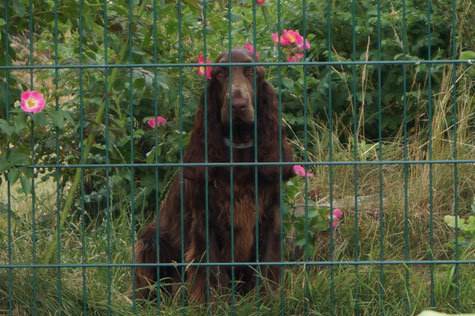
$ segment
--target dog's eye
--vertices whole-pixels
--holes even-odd
[[[247,71],[250,76],[254,75],[255,71],[254,67],[249,67]]]
[[[227,69],[221,67],[219,68],[218,69],[216,75],[217,76],[221,78],[225,77],[227,74]]]

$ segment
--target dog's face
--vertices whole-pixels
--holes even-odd
[[[263,68],[259,66],[243,65],[228,67],[230,66],[214,67],[212,73],[212,79],[219,85],[218,97],[220,108],[220,119],[223,124],[229,125],[230,117],[230,109],[232,112],[232,120],[234,124],[239,123],[253,123],[255,106],[254,102],[255,96],[255,87],[254,78],[256,78],[256,89],[264,76],[264,72]],[[238,48],[233,48],[231,54],[231,59],[228,52],[223,53],[217,58],[216,63],[250,63],[254,62],[252,53],[244,49]]]

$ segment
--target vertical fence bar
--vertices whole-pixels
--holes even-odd
[[[206,263],[210,263],[209,248],[210,250],[209,243],[209,183],[208,185],[209,177],[209,170],[207,165],[208,161],[208,95],[207,91],[208,87],[207,83],[207,69],[206,64],[208,59],[207,54],[207,13],[207,1],[205,0],[203,2],[203,39],[204,45],[203,49],[204,61],[204,126],[204,153],[206,166],[205,167],[205,226],[206,256]],[[209,282],[210,278],[210,269],[208,265],[206,267],[206,302],[209,302],[210,298],[210,286]]]
[[[180,254],[181,262],[185,262],[185,242],[184,231],[185,233],[184,219],[185,215],[184,202],[183,198],[184,192],[183,186],[184,182],[183,173],[183,168],[180,168],[180,237],[181,235],[180,244]],[[184,163],[183,162],[183,94],[179,92],[179,99],[180,107],[179,111],[180,137],[180,162]],[[180,271],[182,276],[181,282],[181,286],[182,290],[180,291],[182,308],[185,304],[185,281],[184,277],[185,273],[185,268],[182,266]],[[181,38],[181,23],[178,25],[179,33],[179,63],[181,60],[181,51],[182,47]],[[181,6],[181,1],[178,1],[178,18],[180,22],[181,20],[182,9]],[[180,66],[179,71],[180,76],[179,80],[179,84],[180,92],[183,86],[182,77],[182,70]],[[206,12],[207,11],[203,10],[203,23],[206,24]],[[205,97],[204,104],[206,104],[206,90],[205,88],[204,93]],[[203,3],[203,9],[205,8],[206,4],[205,5],[206,0]],[[182,309],[182,315],[186,314],[185,313],[184,309]],[[206,67],[204,72],[206,75]],[[206,120],[206,114],[205,116],[205,122]],[[206,156],[206,150],[205,152],[205,158]],[[206,89],[206,83],[205,84]],[[206,133],[206,127],[205,130]]]
[[[7,170],[7,172],[7,208],[7,215],[8,255],[8,265],[12,265],[12,220],[11,197],[11,184],[8,176],[9,174]],[[6,66],[9,65],[9,17],[8,8],[9,10],[8,0],[4,0],[5,10],[5,42],[4,61]],[[8,308],[9,316],[12,316],[13,310],[13,268],[9,267],[8,270]],[[5,118],[8,123],[10,122],[10,117],[9,108],[10,104],[9,87],[9,81],[10,75],[8,69],[5,69],[5,102],[6,116]],[[8,158],[10,151],[10,146],[8,142],[6,144],[6,153]]]
[[[307,94],[307,67],[304,63],[302,67],[303,85],[303,97],[304,107],[303,111],[304,115],[304,161],[308,163],[308,117]],[[314,253],[310,253],[310,249],[313,249],[313,244],[310,248],[309,241],[310,243],[309,234],[309,212],[308,205],[309,193],[308,195],[309,187],[308,178],[307,174],[309,165],[306,165],[305,170],[305,185],[304,189],[305,203],[305,230],[306,234],[305,238],[306,256],[305,261],[311,261]],[[302,0],[302,14],[303,50],[303,61],[305,61],[307,57],[307,51],[306,44],[307,38],[306,7],[307,5],[305,0]],[[310,315],[310,295],[309,268],[307,265],[305,271],[305,283],[306,289],[305,293],[306,301],[306,313]]]
[[[236,302],[235,293],[235,247],[234,212],[234,168],[232,165],[230,168],[230,216],[231,221],[230,225],[231,231],[231,236],[230,240],[231,246],[231,291],[231,314],[235,316],[235,306]],[[232,93],[232,77],[233,67],[229,66],[229,116],[230,132],[229,142],[230,162],[233,163],[233,132]],[[232,27],[231,23],[232,19],[232,1],[230,0],[228,2],[228,36],[229,40],[228,45],[228,58],[229,62],[232,62]]]
[[[185,262],[185,248],[184,231],[185,229],[183,220],[184,218],[184,211],[183,196],[184,192],[183,187],[183,168],[180,168],[180,230],[181,234],[180,249],[181,262]],[[183,94],[179,93],[178,101],[180,109],[179,110],[180,139],[180,162],[184,163],[183,162]],[[178,22],[179,20],[178,29],[178,62],[182,63],[182,44],[181,13],[182,15],[181,1],[178,1]],[[178,69],[179,73],[179,82],[178,82],[180,90],[181,91],[183,87],[183,72],[181,67]],[[181,300],[183,306],[185,301],[184,279],[182,276],[182,283]],[[184,276],[185,274],[185,268],[181,266],[181,275]],[[184,311],[181,313],[184,315]],[[206,69],[205,72],[206,75]]]
[[[129,51],[128,62],[130,66],[129,73],[129,94],[130,120],[129,124],[130,134],[130,163],[133,165],[134,163],[134,157],[135,153],[134,148],[134,123],[133,90],[133,66],[132,68],[133,60],[133,23],[132,6],[132,2],[133,1],[129,0],[128,21],[128,49]],[[135,225],[136,221],[135,214],[135,185],[134,181],[135,171],[135,167],[131,166],[130,183],[131,207],[131,238],[133,247],[132,252],[135,256]],[[134,314],[136,306],[134,303]]]
[[[160,238],[159,215],[159,211],[160,207],[159,202],[159,168],[154,166],[155,186],[155,201],[156,241],[156,262],[160,263]],[[155,125],[154,133],[155,155],[155,164],[159,164],[158,139],[158,123],[157,119],[158,113],[158,76],[157,67],[154,67],[153,71],[154,77],[153,81],[154,89],[154,115]],[[154,64],[158,64],[157,31],[157,1],[153,0],[153,60]],[[157,266],[156,271],[157,281],[157,310],[160,311],[161,304],[160,285],[160,267]],[[181,1],[178,1],[178,12],[179,38],[179,58],[178,62],[181,63],[181,6]],[[179,67],[179,80],[180,92],[181,90],[181,67]],[[179,93],[179,97],[181,98],[181,93]]]
[[[183,168],[180,168],[179,175],[180,173],[180,224],[181,240],[180,244],[181,254],[181,262],[184,262],[184,191],[183,184],[184,186]],[[179,132],[180,130],[179,139],[179,152],[180,162],[183,163],[183,98],[183,94],[179,92]],[[179,32],[179,63],[183,62],[182,61],[182,35],[181,20],[182,14],[181,1],[178,1],[178,5],[177,10],[178,10]],[[181,267],[182,284],[181,299],[183,305],[185,300],[184,281],[184,267]],[[182,71],[182,67],[179,67],[179,91],[182,91],[183,85]],[[206,69],[204,73],[206,74]],[[181,312],[184,314],[184,311]]]
[[[108,165],[110,164],[110,155],[109,146],[110,148],[109,131],[110,126],[109,117],[109,113],[110,105],[108,101],[105,108],[105,131],[106,165],[106,219],[107,251],[107,263],[112,264],[111,241],[110,235],[111,231],[111,225],[112,217],[110,209],[111,205],[110,198],[111,200],[110,179],[110,169]],[[111,272],[111,268],[107,266],[107,291],[108,311],[108,315],[112,314],[111,313],[112,286]]]
[[[57,210],[56,214],[57,220],[57,263],[61,265],[61,236],[60,213],[61,209],[60,178],[60,169],[56,168],[55,172],[56,188],[56,206]],[[58,11],[58,4],[56,0],[54,2],[54,65],[57,66],[58,64]],[[58,314],[61,315],[62,313],[62,299],[61,276],[61,268],[58,266],[57,271],[58,303]],[[58,83],[58,70],[59,69],[55,68],[54,74],[55,96],[55,111],[59,110]],[[55,127],[56,163],[58,166],[60,163],[59,140],[59,135],[60,131],[58,127]]]
[[[32,216],[32,262],[34,266],[36,263],[36,229],[35,190],[35,171],[33,168],[32,175],[31,183],[32,209],[31,208]],[[34,66],[33,39],[33,4],[31,0],[29,2],[29,50],[30,66]],[[37,315],[37,268],[33,266],[33,315]],[[34,130],[34,121],[32,118],[31,123],[31,133],[30,142],[31,160],[33,165],[35,164],[35,160],[34,141],[35,137]],[[30,70],[30,89],[34,91],[34,86],[33,67]]]
[[[110,189],[109,168],[106,166],[106,239],[106,250],[107,264],[111,264],[111,249],[110,230],[111,218],[109,201],[110,195]],[[105,129],[106,151],[105,153],[106,157],[106,164],[110,164],[109,149],[109,86],[108,79],[109,81],[108,68],[104,68],[104,72],[105,88],[104,86],[105,118]],[[104,0],[103,4],[104,10],[104,62],[106,66],[108,63],[108,20],[107,1]],[[111,315],[111,279],[110,266],[107,269],[107,311],[108,315]],[[135,308],[135,299],[133,299],[133,308]],[[87,156],[83,158],[87,161]],[[134,288],[133,294],[135,294],[135,286]],[[132,280],[135,280],[134,276]],[[132,246],[133,248],[133,241]]]
[[[332,89],[332,66],[328,65],[328,95],[329,139],[329,162],[333,162],[333,124]],[[333,227],[333,165],[329,165],[329,190],[330,208],[329,212],[330,216],[329,226],[330,232],[330,261],[334,262],[334,245],[333,238],[334,240]],[[328,0],[328,17],[327,36],[328,62],[332,62],[332,38],[331,25],[332,21],[331,16],[332,13],[331,8],[332,1]],[[334,270],[333,264],[330,268],[330,301],[331,299],[330,311],[331,315],[334,315],[335,303]]]
[[[432,115],[433,117],[432,109],[432,64],[428,62],[428,115],[429,119],[428,126],[428,153],[429,161],[432,161],[433,148],[432,147]],[[430,232],[430,259],[432,263],[434,259],[434,237],[433,214],[433,168],[432,164],[429,164],[429,208],[430,216],[429,220]],[[428,37],[427,48],[428,46],[427,58],[430,62],[432,57],[431,54],[431,0],[427,0],[427,31]],[[430,307],[435,307],[434,290],[434,264],[430,264]]]
[[[304,107],[303,111],[304,115],[304,162],[308,162],[308,127],[307,122],[308,118],[307,107],[307,69],[304,64],[302,68],[303,82],[303,93]],[[311,260],[311,256],[309,248],[309,223],[308,200],[308,189],[309,189],[307,172],[308,168],[308,164],[305,167],[305,186],[304,188],[305,206],[305,261],[307,262]],[[306,264],[305,269],[305,282],[306,314],[309,315],[310,313],[310,293],[309,272],[309,268]],[[306,58],[306,50],[305,46],[306,36],[306,1],[302,0],[303,28],[303,60],[307,59]],[[329,12],[331,11],[330,5],[328,8]],[[329,0],[329,5],[332,0]]]
[[[380,163],[379,168],[379,206],[380,210],[379,214],[380,218],[380,262],[384,260],[384,225],[383,194],[383,177],[382,166]],[[378,155],[378,161],[382,161],[382,113],[382,97],[381,90],[382,86],[381,79],[381,65],[377,64],[378,86]],[[379,63],[381,60],[381,4],[379,0],[377,2],[377,59]],[[384,315],[384,289],[384,265],[380,264],[380,283],[379,294],[380,314]]]
[[[254,168],[254,186],[255,190],[254,194],[255,208],[255,254],[256,262],[259,262],[259,207],[258,198],[259,194],[258,177],[258,168],[257,164]],[[253,98],[254,110],[254,161],[258,163],[258,113],[257,84],[257,70],[255,65],[253,65],[253,80],[254,94]],[[253,62],[257,62],[257,45],[256,26],[257,22],[256,17],[256,3],[254,0],[252,3],[252,23],[253,27],[252,32],[252,45],[254,48],[253,58]],[[256,273],[256,312],[258,316],[260,313],[260,290],[259,292],[260,284],[260,280],[259,273]],[[260,272],[263,270],[258,267],[255,269]]]
[[[83,69],[82,66],[79,70],[79,92],[80,114],[80,163],[85,164],[84,149],[84,119],[83,76]],[[80,192],[81,198],[81,242],[82,246],[81,253],[81,263],[86,265],[86,245],[85,230],[84,191],[84,168],[81,168]],[[83,13],[82,10],[83,0],[79,0],[79,23],[78,27],[79,35],[79,64],[83,66],[83,21],[82,17]],[[86,268],[84,265],[82,268],[82,285],[83,307],[83,315],[86,315],[87,309],[87,303]]]
[[[357,78],[356,71],[356,65],[352,65],[352,79],[353,113],[353,159],[356,163],[358,159],[358,146],[359,138],[358,133],[359,131],[357,118],[358,112],[356,89]],[[353,166],[354,176],[353,184],[354,182],[354,217],[355,239],[354,260],[359,262],[359,251],[358,228],[358,168],[356,164]],[[355,0],[352,0],[352,60],[356,62],[356,7]],[[355,272],[355,305],[354,312],[356,316],[359,316],[359,287],[358,264],[354,266]]]
[[[409,232],[408,219],[408,166],[407,162],[408,158],[407,137],[407,98],[407,68],[406,64],[402,64],[403,76],[403,132],[404,162],[406,162],[404,165],[404,235],[405,241],[404,245],[405,261],[409,260],[409,240],[408,236]],[[406,53],[406,0],[403,0],[402,23],[403,58],[405,62],[407,58]],[[409,270],[406,264],[405,269],[405,273],[406,315],[410,315],[410,303]]]
[[[452,71],[453,97],[453,160],[457,161],[457,97],[457,64],[454,62]],[[458,163],[453,163],[454,185],[454,205],[455,227],[455,260],[459,261],[458,228],[458,171]],[[457,60],[456,53],[457,53],[456,40],[457,31],[456,26],[456,0],[452,0],[452,60]],[[460,296],[459,264],[455,263],[455,289],[456,309],[460,309]]]
[[[282,175],[282,165],[279,168],[279,180],[280,216],[280,237],[284,236],[283,221],[284,221],[283,210],[283,201],[282,194],[283,190]],[[278,51],[278,62],[280,63],[282,60],[282,52],[280,43],[281,39],[281,0],[277,0],[277,23],[278,45],[277,47]],[[282,122],[282,66],[278,64],[278,93],[277,93],[279,109],[278,110],[279,122]],[[285,291],[284,281],[282,283],[280,294],[281,298],[280,305],[280,312],[281,316],[285,315],[284,314],[285,305],[284,298]],[[279,145],[279,159],[281,162],[283,158],[282,138],[282,128],[278,128]],[[284,240],[282,239],[280,243],[280,261],[283,262],[284,260],[284,255],[283,246]],[[284,280],[284,269],[281,265],[280,270],[280,279]]]

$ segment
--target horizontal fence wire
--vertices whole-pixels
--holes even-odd
[[[148,63],[146,64],[84,64],[80,65],[76,64],[70,65],[20,65],[0,66],[0,70],[5,70],[58,69],[76,69],[80,68],[87,69],[134,68],[190,68],[203,67],[203,63],[167,63],[159,64]],[[293,62],[290,66],[346,66],[359,65],[363,66],[367,65],[371,66],[390,65],[407,65],[414,66],[444,64],[456,65],[461,64],[471,65],[475,64],[475,60],[470,59],[466,60],[406,60],[390,61],[386,60],[374,61],[349,61],[341,62],[337,61],[317,62],[306,61]],[[216,63],[211,62],[206,64],[206,66],[213,67],[220,66],[224,67],[237,66],[261,66],[265,67],[276,66],[289,66],[289,62],[261,62],[243,63],[239,62],[231,63],[230,62]]]
[[[177,263],[99,263],[77,264],[7,264],[9,265],[0,264],[0,268],[75,268],[88,267],[92,268],[111,267],[136,267],[140,266],[149,267],[196,267],[203,266],[205,267],[220,266],[281,266],[331,266],[355,266],[370,266],[374,265],[378,266],[383,265],[424,265],[428,266],[433,265],[443,265],[454,264],[471,265],[475,264],[475,260],[406,260],[370,261],[326,261],[309,261],[301,260],[289,262],[284,261],[280,262],[227,262]]]
[[[335,274],[338,267],[353,267],[357,277],[367,265],[378,267],[380,277],[377,291],[380,314],[386,314],[386,267],[403,266],[405,291],[410,292],[411,278],[409,266],[430,267],[430,293],[431,307],[435,307],[434,288],[434,267],[448,265],[455,266],[454,277],[457,309],[460,304],[460,265],[474,267],[474,259],[460,259],[458,240],[460,232],[458,221],[458,166],[463,165],[474,166],[475,159],[457,159],[457,66],[473,67],[475,60],[456,60],[456,1],[452,2],[453,18],[452,59],[431,60],[431,17],[429,0],[427,15],[428,48],[427,59],[407,60],[406,23],[406,1],[403,1],[402,48],[402,60],[382,60],[381,47],[381,3],[377,0],[377,60],[358,61],[356,54],[356,1],[352,1],[351,14],[352,20],[351,61],[335,61],[330,53],[327,61],[305,61],[308,51],[303,49],[303,60],[290,65],[302,68],[303,78],[302,94],[304,122],[303,161],[298,163],[306,168],[322,166],[329,168],[328,191],[331,211],[334,206],[334,169],[338,166],[352,166],[354,173],[352,181],[354,186],[354,260],[335,260],[334,230],[330,229],[330,261],[311,260],[309,219],[310,197],[308,176],[304,184],[305,249],[303,259],[286,262],[284,253],[282,167],[279,174],[280,204],[280,262],[237,262],[234,257],[234,192],[230,189],[231,239],[230,262],[211,262],[209,252],[210,228],[209,167],[255,167],[255,205],[256,219],[255,236],[257,245],[260,232],[258,212],[259,182],[257,168],[267,166],[294,166],[296,162],[258,162],[257,149],[253,162],[233,162],[233,130],[229,135],[231,147],[229,162],[208,162],[208,132],[207,115],[204,115],[204,163],[184,163],[184,122],[183,69],[201,67],[202,63],[183,63],[182,40],[182,1],[177,2],[178,45],[178,63],[159,63],[158,58],[158,34],[157,26],[160,16],[156,0],[149,9],[143,1],[137,11],[141,14],[147,10],[153,9],[153,63],[133,63],[134,23],[133,2],[129,0],[127,18],[128,27],[118,63],[111,64],[108,49],[110,19],[107,0],[103,2],[104,35],[104,48],[103,63],[85,65],[82,34],[84,25],[82,10],[83,1],[79,1],[79,64],[59,64],[58,39],[58,1],[54,0],[54,64],[35,65],[33,3],[29,0],[29,61],[27,65],[11,65],[9,59],[9,1],[5,0],[5,58],[0,70],[5,73],[5,120],[11,122],[9,86],[10,71],[28,71],[31,91],[35,88],[34,71],[54,70],[53,81],[55,90],[59,90],[59,70],[77,70],[79,75],[80,157],[77,163],[61,163],[60,158],[60,130],[57,126],[52,132],[55,136],[54,163],[41,163],[35,154],[35,122],[31,120],[30,151],[31,164],[8,163],[7,168],[33,170],[31,180],[31,240],[32,244],[31,263],[17,263],[13,261],[12,186],[6,171],[7,187],[7,259],[0,261],[0,269],[8,270],[8,313],[15,314],[13,269],[32,269],[32,314],[37,315],[41,301],[38,286],[38,269],[56,269],[58,306],[62,306],[67,298],[63,294],[64,269],[79,269],[83,304],[81,313],[88,314],[88,286],[92,281],[87,278],[88,269],[98,268],[105,269],[107,314],[112,314],[114,268],[128,268],[147,267],[156,268],[157,276],[161,268],[178,267],[183,277],[189,267],[206,267],[206,302],[211,301],[210,268],[218,266],[231,268],[231,313],[236,314],[237,301],[235,283],[235,269],[241,267],[278,266],[283,280],[285,267],[300,267],[305,270],[304,297],[306,314],[310,314],[311,286],[309,281],[310,267],[330,267],[330,314],[336,314],[338,290],[335,285]],[[329,156],[327,161],[311,161],[308,154],[308,73],[311,68],[324,67],[328,72],[328,126],[330,136],[334,132],[332,78],[333,67],[349,67],[352,76],[353,132],[357,136],[357,66],[373,66],[377,72],[378,158],[373,161],[358,161],[356,140],[353,145],[353,160],[340,161],[335,157],[332,138],[328,140]],[[156,118],[161,110],[158,101],[159,87],[157,78],[159,69],[178,68],[179,106],[179,162],[161,162],[158,157],[159,129],[154,130],[155,157],[151,163],[135,163],[134,88],[128,90],[129,120],[127,125],[129,140],[129,163],[111,163],[111,87],[119,69],[128,71],[126,78],[130,87],[134,87],[135,69],[153,68],[154,74],[153,114]],[[136,263],[135,250],[137,223],[135,203],[135,174],[137,169],[153,169],[156,204],[154,208],[155,218],[159,216],[159,187],[167,184],[159,182],[162,168],[181,168],[177,175],[180,181],[180,206],[181,262],[161,263],[158,249],[156,255],[157,263]],[[206,253],[203,262],[185,262],[184,191],[183,169],[187,167],[205,167],[205,227]],[[452,159],[432,159],[432,116],[433,110],[431,68],[437,65],[449,65],[453,67],[453,143]],[[402,160],[383,160],[382,114],[382,70],[384,66],[401,66],[403,73],[403,129],[404,151]],[[409,253],[409,207],[408,188],[409,166],[429,165],[430,260],[411,260]],[[437,165],[450,165],[453,169],[454,183],[455,259],[435,259],[434,254],[433,173],[432,168]],[[408,153],[407,90],[407,68],[421,66],[428,67],[428,112],[429,119],[428,160],[411,160]],[[383,168],[391,164],[404,167],[404,222],[402,230],[404,234],[403,260],[385,260]],[[106,245],[104,263],[88,262],[86,245],[85,178],[87,169],[105,169],[106,199],[105,233]],[[359,222],[358,181],[362,176],[358,166],[378,166],[379,228],[373,241],[381,244],[377,260],[359,260]],[[38,263],[37,194],[34,189],[40,181],[34,171],[54,169],[56,186],[55,208],[56,226],[54,238],[56,242],[56,257],[49,263]],[[105,126],[105,163],[86,163],[90,152],[85,137],[85,95],[83,77],[87,70],[97,70],[104,72],[104,106],[96,116],[104,118],[95,123]],[[129,170],[130,192],[130,218],[131,260],[125,263],[115,263],[112,235],[114,220],[112,212],[112,171],[125,168]],[[65,233],[62,207],[64,197],[60,191],[65,189],[60,177],[69,170],[75,168],[80,180],[78,186],[80,209],[80,239],[83,246],[78,263],[64,263],[62,238]],[[206,67],[227,67],[246,66],[278,67],[278,84],[276,88],[279,106],[279,118],[282,119],[282,68],[290,66],[289,62],[284,62],[279,41],[277,62],[241,62],[207,63]],[[356,277],[354,291],[355,315],[364,314],[362,291],[365,285]],[[207,0],[202,2],[203,35],[203,53],[205,61],[209,60],[207,38]],[[328,14],[327,45],[330,52],[332,45],[332,1],[328,0],[326,9]],[[131,269],[132,283],[132,313],[137,313],[140,308],[135,292],[135,269]],[[308,36],[307,2],[302,0],[302,19],[304,43]],[[182,278],[180,293],[181,314],[185,315],[186,295],[186,279]],[[252,0],[253,22],[252,45],[257,48],[256,21],[256,2]],[[281,24],[281,1],[277,0],[277,26],[279,38],[283,28]],[[204,75],[204,112],[208,113],[207,81]],[[229,118],[232,123],[232,81],[229,86]],[[283,286],[280,293],[280,312],[284,315],[285,293]],[[232,52],[232,24],[228,23],[229,46],[223,49]],[[412,310],[409,294],[405,299],[405,311],[408,316]],[[255,308],[260,315],[262,305],[258,291]],[[160,248],[159,221],[156,220],[156,243]],[[231,0],[227,4],[229,22],[233,19]],[[230,168],[229,187],[233,188],[234,169]],[[280,157],[282,161],[282,132],[279,128]],[[53,105],[57,111],[61,105],[57,95]],[[256,149],[259,136],[256,125],[254,131]],[[5,151],[7,158],[13,149],[8,143]],[[156,303],[159,311],[163,303],[159,298]],[[329,221],[331,228],[334,219],[331,215]],[[258,258],[259,246],[256,246],[255,253]],[[257,82],[254,74],[253,83],[255,89]],[[257,105],[257,94],[253,101]]]
[[[15,167],[21,168],[20,167],[36,169],[67,168],[65,169],[78,168],[122,168],[120,167],[129,168],[164,167],[207,167],[254,166],[294,166],[296,163],[288,162],[248,162],[244,163],[240,162],[205,162],[203,163],[137,163],[133,164],[129,163],[117,164],[86,164],[64,165],[58,165],[54,164],[48,165],[15,165]],[[394,161],[384,160],[379,161],[325,161],[317,162],[311,161],[303,162],[299,162],[300,165],[305,166],[312,166],[351,165],[413,165],[456,164],[471,164],[475,163],[475,160],[434,160],[430,161],[414,160],[398,160]]]

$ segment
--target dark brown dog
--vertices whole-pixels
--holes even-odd
[[[183,245],[184,262],[191,263],[205,262],[207,250],[210,262],[231,262],[231,192],[233,201],[234,225],[234,262],[265,262],[280,261],[280,215],[279,178],[286,180],[295,175],[290,165],[282,166],[268,165],[257,167],[258,177],[258,246],[256,259],[256,235],[255,166],[233,166],[233,183],[230,182],[231,168],[219,166],[203,166],[183,167],[183,204],[181,209],[180,173],[176,176],[170,186],[168,195],[160,209],[159,220],[159,257],[157,253],[157,233],[155,220],[145,228],[135,246],[135,263],[156,263],[158,257],[160,263],[182,262],[182,236],[184,236]],[[184,151],[184,163],[215,163],[230,162],[230,130],[232,127],[232,161],[237,163],[254,162],[256,157],[259,162],[292,162],[292,152],[278,116],[279,107],[274,90],[266,80],[263,67],[241,66],[213,67],[207,90],[207,154],[205,150],[205,103],[203,94],[196,117],[189,144]],[[150,286],[159,278],[167,278],[173,283],[180,283],[181,279],[174,267],[161,268],[157,276],[157,267],[136,267],[135,282],[138,297],[149,298],[157,294],[150,291]],[[207,278],[205,267],[189,266],[186,273],[190,299],[197,303],[204,302]],[[233,48],[231,58],[226,51],[217,58],[216,63],[250,63],[254,61],[252,53],[242,48]],[[210,283],[213,288],[228,287],[230,283],[230,267],[211,266]],[[247,266],[235,266],[236,279],[243,281],[248,289],[255,284],[255,270]],[[280,280],[279,266],[262,267],[262,276],[275,286]],[[208,211],[208,248],[206,226],[206,207]],[[282,134],[282,148],[279,148],[279,129]],[[257,140],[254,136],[254,124],[257,124]],[[208,198],[206,203],[206,187],[208,192]],[[180,229],[182,219],[184,230]]]

